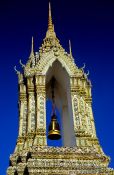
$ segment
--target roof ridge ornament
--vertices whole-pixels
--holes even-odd
[[[89,71],[89,69],[86,74],[88,77],[90,73]]]
[[[83,62],[83,67],[81,67],[81,71],[82,69],[83,73],[86,66],[85,62],[84,64]]]
[[[20,58],[19,62],[22,68],[25,68],[25,65],[23,64],[21,59]]]
[[[20,71],[18,71],[16,66],[14,66],[14,70],[18,76],[19,74],[20,76]]]
[[[71,58],[73,57],[72,52],[71,40],[69,40],[69,50]]]
[[[34,39],[32,35],[32,39],[31,50],[29,58],[35,57],[34,56]]]

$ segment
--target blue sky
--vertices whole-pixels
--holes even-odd
[[[63,47],[68,51],[68,40],[71,39],[72,45],[72,50],[77,66],[82,67],[83,63],[86,63],[86,71],[90,70],[90,78],[92,82],[93,106],[93,110],[98,138],[105,153],[111,157],[110,167],[114,167],[114,0],[79,0],[81,1],[73,0],[51,0],[52,6],[53,18],[56,33]],[[0,175],[5,175],[9,160],[9,156],[14,150],[18,133],[18,107],[17,109],[18,94],[17,77],[13,69],[16,64],[19,70],[19,60],[22,59],[23,63],[26,63],[30,52],[31,44],[31,37],[34,36],[35,44],[35,51],[38,51],[44,37],[47,29],[48,7],[48,0],[43,0],[39,1],[35,0],[25,1],[20,0],[15,1],[13,0],[7,1],[5,0],[0,2],[0,66],[1,64],[0,73],[0,91],[1,95],[0,102],[0,117],[1,121],[0,132]]]

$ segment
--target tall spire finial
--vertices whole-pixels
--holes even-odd
[[[34,40],[32,35],[32,39],[31,50],[30,57],[34,56]]]
[[[52,32],[53,28],[52,18],[51,9],[51,3],[49,1],[49,13],[48,26],[48,30],[51,30]]]
[[[69,46],[70,56],[73,57],[72,55],[72,51],[71,42],[69,39]]]
[[[46,37],[50,37],[55,38],[56,36],[54,29],[54,26],[52,20],[51,6],[51,3],[49,1],[49,11],[48,24],[48,29],[46,35]]]

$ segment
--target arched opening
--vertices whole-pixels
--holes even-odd
[[[22,175],[29,175],[28,169],[29,168],[25,167],[24,174]]]
[[[15,171],[14,175],[18,175],[17,171]]]
[[[27,162],[29,158],[33,158],[31,157],[31,153],[29,152],[27,153],[26,162]]]
[[[20,163],[22,163],[21,157],[19,155],[17,159],[17,164]]]
[[[72,147],[76,145],[74,130],[73,119],[72,106],[71,102],[70,83],[70,78],[66,70],[64,69],[59,61],[55,61],[52,65],[48,70],[46,76],[46,89],[47,105],[47,130],[48,128],[49,122],[51,119],[51,117],[49,111],[51,108],[52,95],[51,92],[51,81],[52,77],[54,77],[56,82],[55,85],[55,102],[58,116],[59,123],[60,121],[61,129],[62,139],[60,145],[58,146],[67,146]],[[55,146],[55,144],[52,140],[52,146]],[[60,116],[60,120],[59,118]]]

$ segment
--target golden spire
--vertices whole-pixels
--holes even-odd
[[[73,57],[72,55],[72,51],[71,42],[69,39],[69,46],[70,56]]]
[[[30,58],[34,56],[34,40],[32,36],[32,40],[31,49]]]
[[[53,25],[52,20],[51,7],[51,3],[49,1],[49,11],[48,24],[48,30],[53,31]]]
[[[48,24],[48,28],[47,32],[46,37],[50,37],[55,38],[56,36],[54,29],[54,26],[52,20],[51,6],[51,3],[49,1],[49,11]]]

